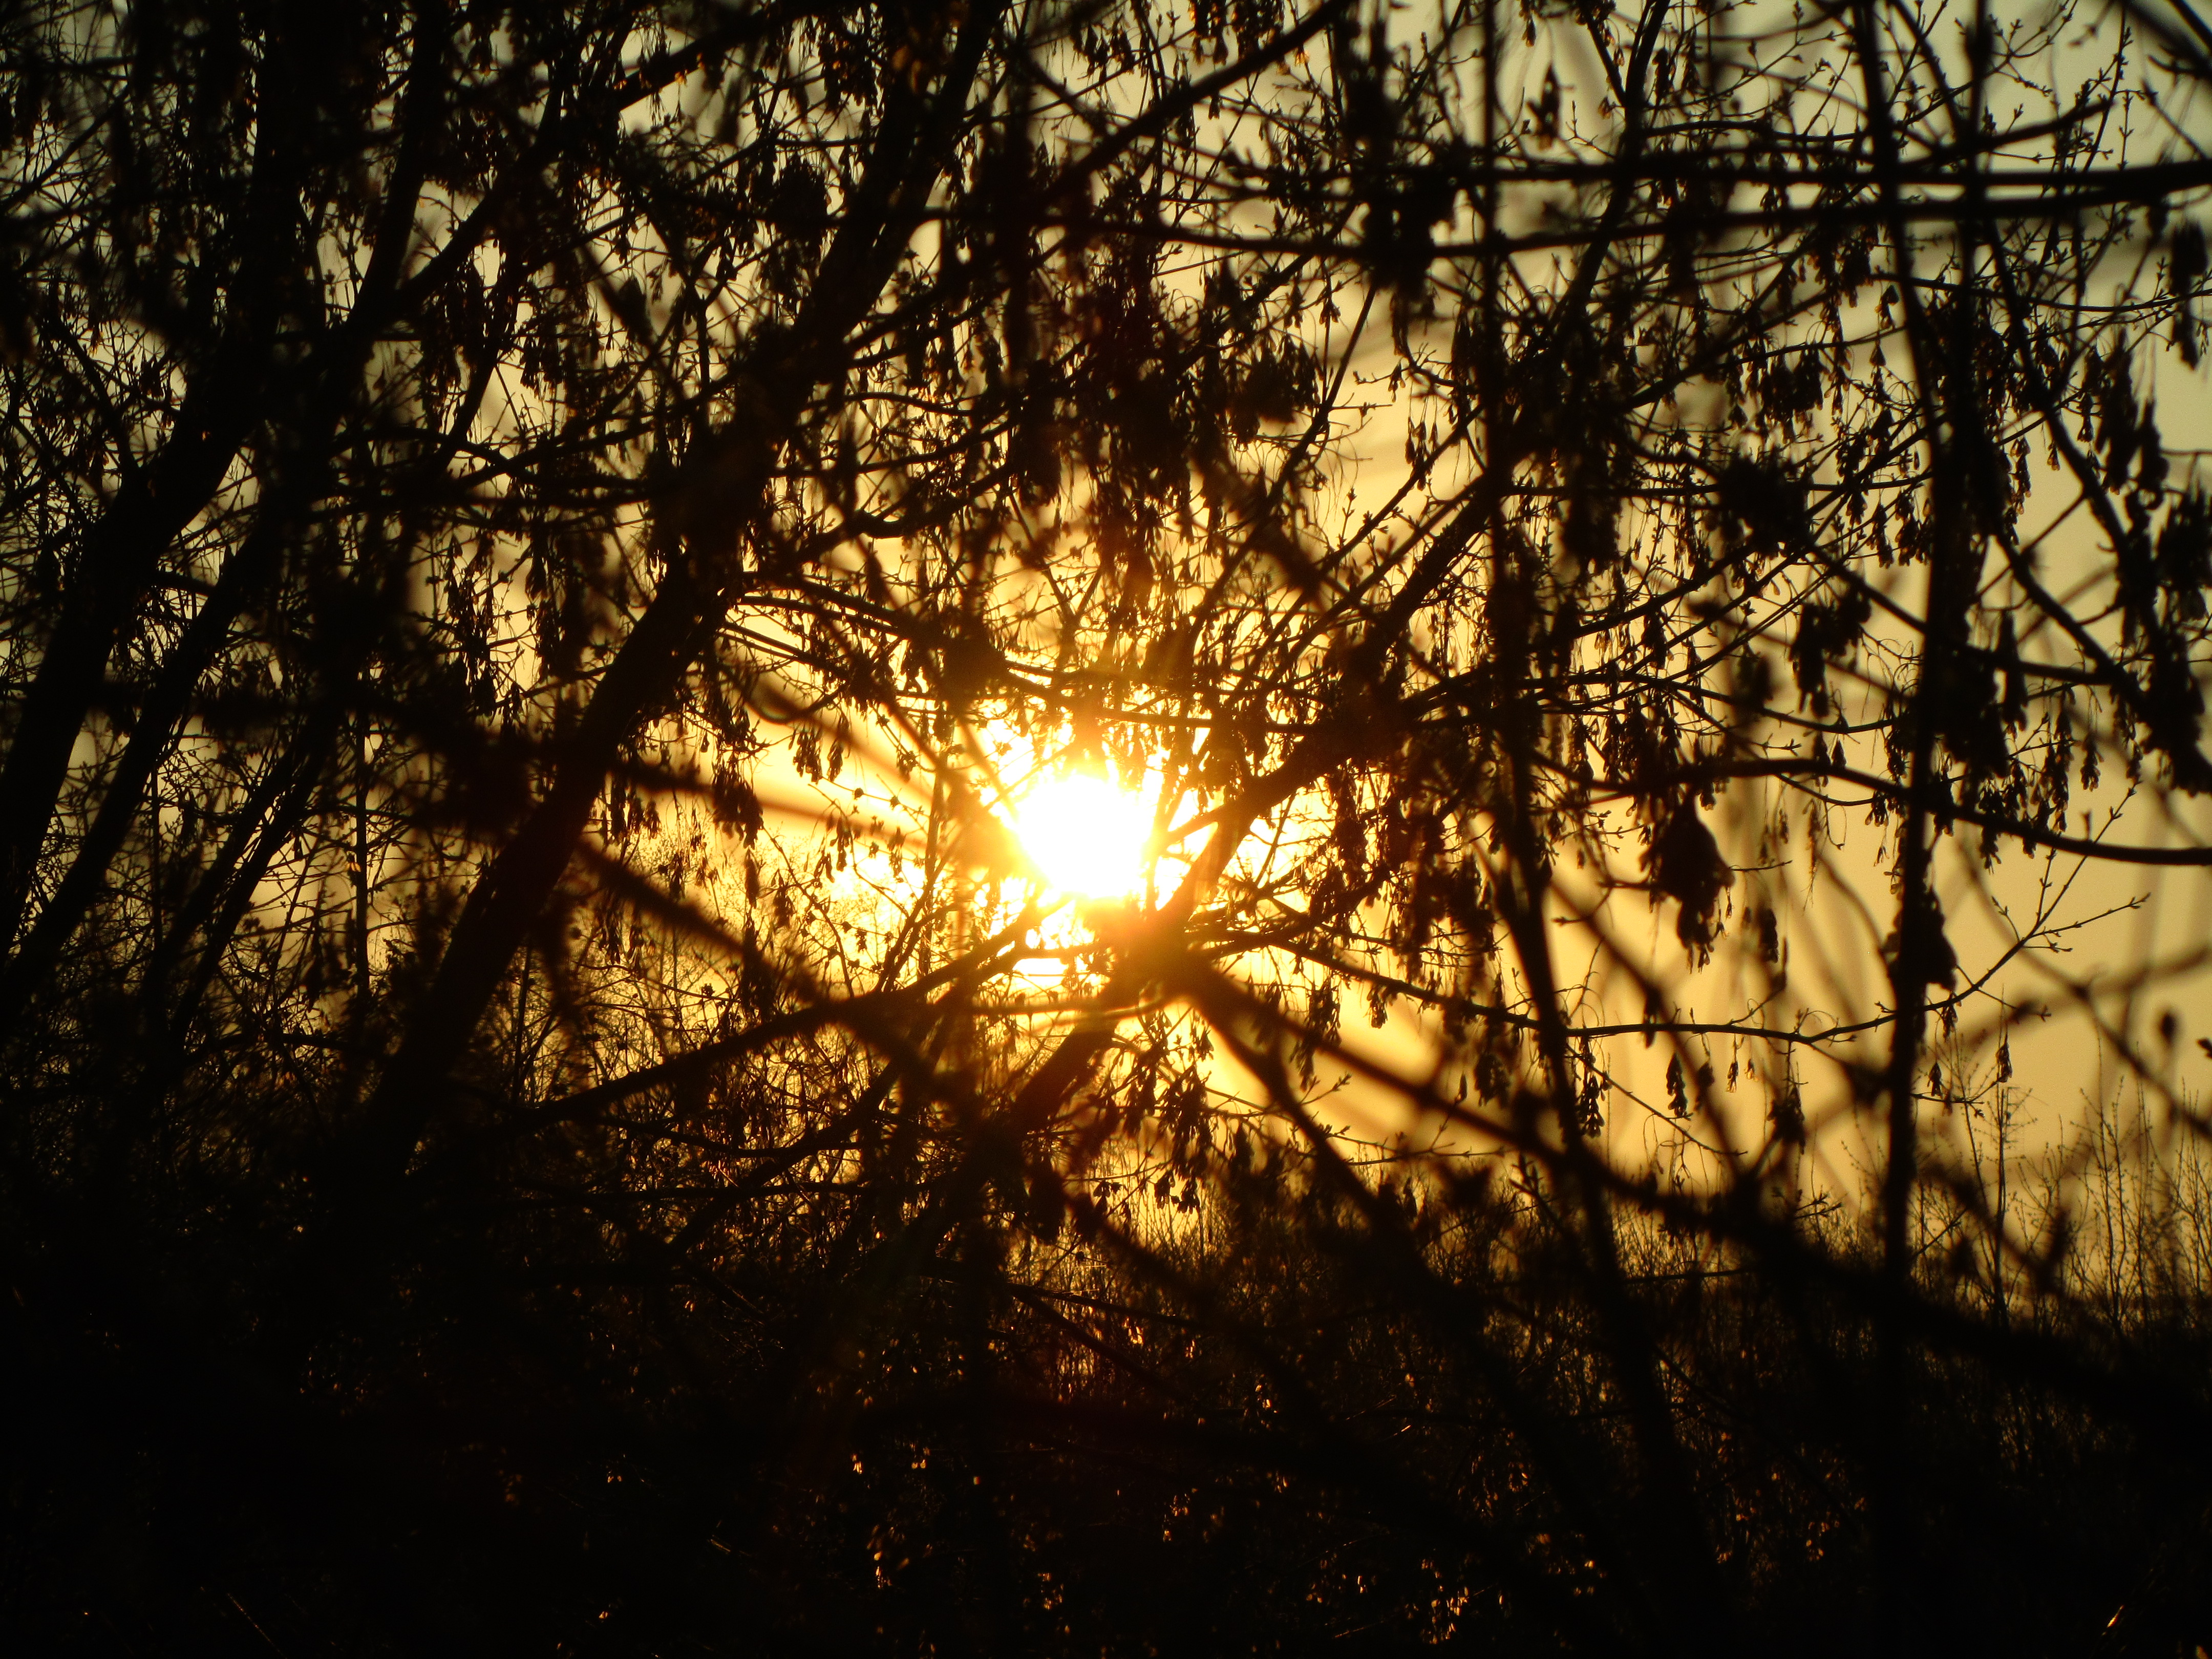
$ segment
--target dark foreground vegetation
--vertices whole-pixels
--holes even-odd
[[[18,1327],[12,1389],[41,1425],[13,1474],[9,1605],[40,1645],[92,1651],[411,1651],[1217,1653],[1707,1650],[1862,1654],[1901,1623],[1931,1650],[2190,1655],[2205,1631],[2212,1564],[2203,1458],[2191,1445],[2209,1363],[2201,1302],[2105,1324],[2032,1301],[2003,1326],[1938,1292],[1892,1315],[1877,1265],[1828,1237],[1768,1241],[1751,1268],[1652,1233],[1622,1241],[1616,1302],[1600,1304],[1586,1239],[1501,1195],[1468,1191],[1382,1215],[1262,1170],[1222,1176],[1207,1245],[1102,1266],[1080,1248],[1043,1273],[981,1229],[897,1281],[788,1237],[717,1310],[678,1283],[560,1292],[520,1285],[514,1240],[459,1242],[449,1217],[409,1284],[338,1305],[346,1345],[301,1391],[271,1382],[261,1344],[119,1315],[77,1275],[39,1281],[76,1315]],[[270,1306],[283,1291],[212,1244],[163,1278]],[[545,1231],[530,1259],[605,1261],[602,1240]],[[1638,1401],[1619,1358],[1627,1319],[1656,1382]],[[80,1307],[113,1320],[89,1341]]]
[[[2100,912],[2203,890],[2211,514],[2185,429],[2204,342],[2212,27],[2186,6],[1254,3],[27,4],[0,9],[0,1632],[21,1653],[1174,1654],[1385,1651],[2192,1655],[2212,1644],[2212,1212],[2186,990],[2202,943],[2071,969]],[[1001,825],[1011,799],[1070,769],[1158,790],[1142,892],[1063,904]],[[2028,1142],[2025,1114],[2094,1083],[2097,1109]]]

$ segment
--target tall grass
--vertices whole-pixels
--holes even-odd
[[[1100,1231],[1018,1297],[975,1306],[967,1392],[886,1386],[852,1422],[854,1470],[822,1494],[794,1481],[778,1515],[793,1578],[869,1547],[849,1600],[802,1621],[816,1638],[911,1651],[1165,1652],[1384,1651],[1447,1644],[1481,1652],[2189,1653],[2212,1637],[2205,1421],[2212,1358],[2206,1150],[2129,1103],[2085,1117],[2069,1139],[1999,1176],[1995,1158],[1928,1184],[1911,1286],[1902,1298],[1881,1272],[1880,1240],[1849,1206],[1812,1201],[1781,1212],[1621,1194],[1595,1230],[1553,1175],[1510,1160],[1370,1164],[1357,1184],[1281,1146],[1247,1149],[1202,1191],[1203,1224],[1148,1194],[1155,1220]]]

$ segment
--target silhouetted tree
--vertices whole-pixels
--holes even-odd
[[[2085,867],[2199,867],[2211,514],[2154,407],[2201,351],[2203,27],[2191,12],[1733,7],[994,6],[271,4],[27,7],[7,14],[0,517],[0,1200],[15,1455],[1,1595],[46,1649],[1211,1652],[1462,1642],[1528,1651],[2194,1644],[2207,1639],[2203,1189],[2136,1191],[2128,1272],[2027,1224],[2003,1184],[2019,963],[2085,925]],[[1073,767],[1146,784],[1156,824],[1140,894],[1061,903],[1003,825],[1035,779]],[[2142,960],[2118,1019],[2099,983],[2051,976],[2180,1134],[2207,1127],[2132,1006],[2195,963]],[[1875,1161],[1864,1227],[1802,1170],[1809,1144],[1856,1131]],[[1336,1079],[1357,1073],[1408,1133],[1349,1136]],[[1791,896],[1817,877],[1863,939]],[[1358,1004],[1395,1044],[1346,1042]]]

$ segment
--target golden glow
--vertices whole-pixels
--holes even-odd
[[[1008,827],[1048,887],[1065,894],[1093,898],[1123,897],[1139,893],[1145,884],[1154,807],[1147,797],[1091,772],[1072,771],[1040,777],[1013,805]]]

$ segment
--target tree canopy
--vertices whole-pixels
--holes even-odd
[[[0,1326],[25,1449],[9,1477],[3,1595],[52,1650],[1223,1652],[1461,1643],[1523,1652],[1954,1646],[2170,1653],[2211,1638],[2203,1314],[2212,1231],[2185,1015],[2203,949],[2144,945],[2112,975],[2069,968],[2074,938],[2212,865],[2204,708],[2212,506],[2195,468],[2212,31],[2183,0],[2106,9],[1844,3],[1054,3],[48,4],[6,10],[0,306]],[[2143,1168],[2102,1121],[2027,1206],[2013,1047],[2055,1021],[2111,1056],[2173,1158]],[[1111,824],[1138,848],[1092,891],[1048,855]]]

